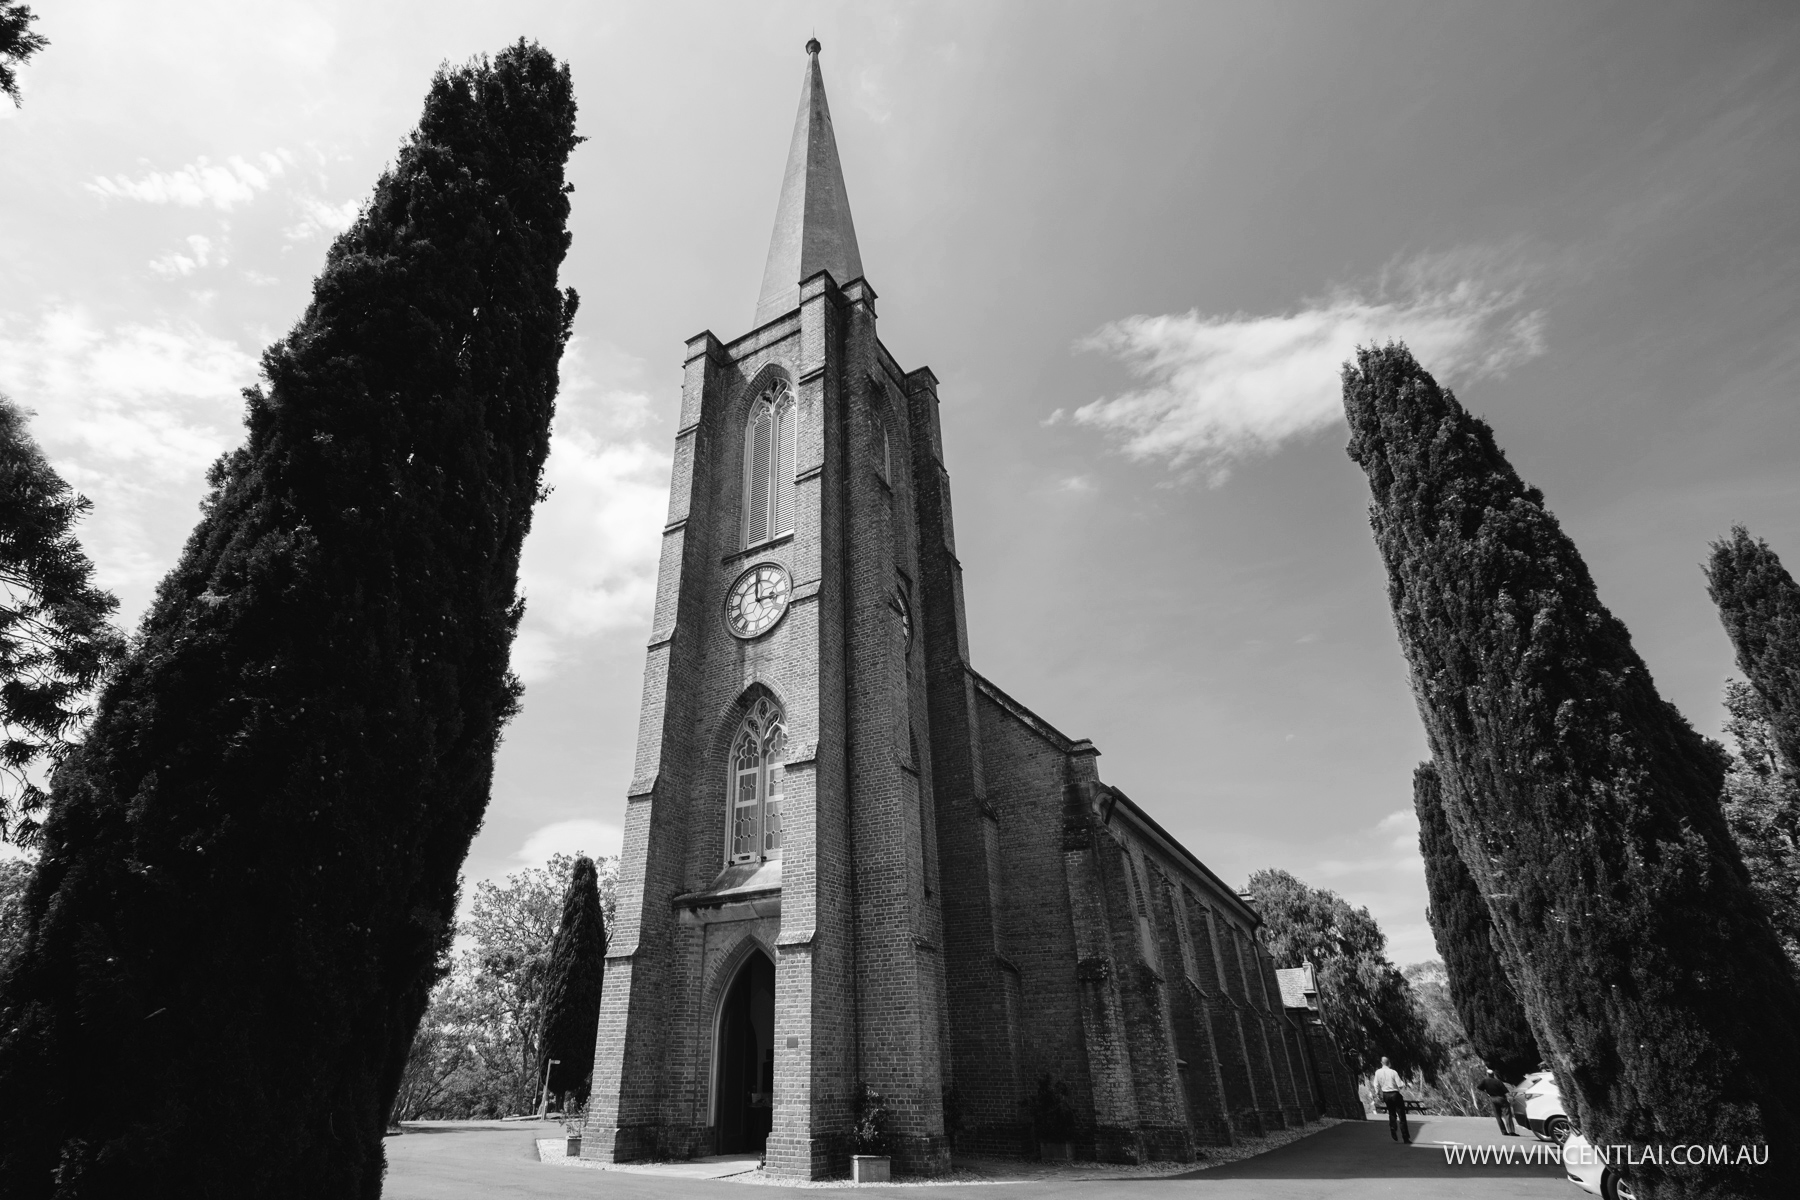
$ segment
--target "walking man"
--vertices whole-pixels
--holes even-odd
[[[1508,1096],[1508,1086],[1497,1077],[1494,1071],[1490,1069],[1483,1080],[1477,1084],[1477,1089],[1488,1097],[1493,1113],[1502,1133],[1508,1136],[1516,1136],[1516,1130],[1513,1125],[1513,1115]]]
[[[1388,1114],[1391,1139],[1411,1144],[1410,1130],[1407,1121],[1403,1078],[1392,1068],[1389,1057],[1383,1055],[1380,1067],[1374,1075],[1373,1086]]]

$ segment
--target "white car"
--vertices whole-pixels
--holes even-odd
[[[1571,1126],[1559,1088],[1551,1071],[1529,1073],[1513,1093],[1512,1106],[1517,1123],[1528,1127],[1541,1140],[1560,1142],[1570,1134]]]
[[[1628,1181],[1612,1166],[1608,1164],[1603,1151],[1593,1145],[1579,1132],[1571,1128],[1563,1144],[1563,1165],[1568,1178],[1585,1192],[1601,1196],[1606,1200],[1635,1200],[1635,1192]]]

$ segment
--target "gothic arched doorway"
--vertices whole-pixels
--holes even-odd
[[[755,950],[747,957],[727,990],[719,1012],[715,1115],[716,1153],[762,1153],[772,1124],[775,974],[773,964],[765,954]]]

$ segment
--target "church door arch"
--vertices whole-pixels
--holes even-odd
[[[714,1103],[715,1153],[762,1153],[772,1124],[775,978],[774,963],[759,947],[748,954],[724,993],[717,1019]]]

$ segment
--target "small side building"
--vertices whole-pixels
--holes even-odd
[[[1300,1030],[1315,1103],[1322,1115],[1351,1120],[1365,1119],[1366,1114],[1359,1092],[1355,1073],[1349,1068],[1323,1022],[1314,965],[1306,961],[1301,967],[1276,970],[1284,1008],[1291,1022]]]

